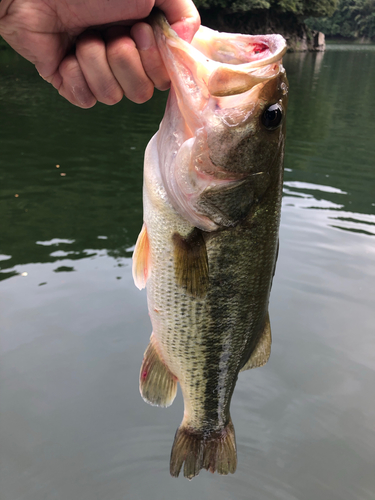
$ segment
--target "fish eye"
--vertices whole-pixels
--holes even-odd
[[[269,130],[275,130],[280,124],[282,120],[282,109],[280,105],[276,103],[275,103],[264,110],[261,120],[265,128]]]

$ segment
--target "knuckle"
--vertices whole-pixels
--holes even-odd
[[[105,93],[103,97],[98,99],[101,103],[108,105],[114,105],[121,101],[121,100],[123,96],[123,92],[118,89],[114,89],[112,88],[105,92]]]
[[[171,84],[170,80],[164,80],[166,81],[159,82],[154,86],[160,91],[165,91],[169,89]]]
[[[60,67],[60,73],[64,75],[66,77],[71,79],[75,79],[80,77],[81,76],[81,72],[77,59],[74,57],[67,57],[61,62]]]
[[[61,79],[57,87],[59,93],[71,102],[81,107],[86,108],[92,107],[95,104],[96,100],[88,88],[77,59],[73,56],[71,56],[64,59],[60,64],[59,71]]]
[[[121,63],[125,63],[131,59],[132,55],[136,49],[135,50],[135,45],[133,41],[128,39],[124,40],[119,39],[113,41],[108,44],[107,49],[107,53],[108,61],[112,64],[117,65]]]
[[[91,97],[83,98],[79,101],[79,102],[78,106],[84,109],[88,109],[93,107],[96,103],[97,102],[96,99],[90,96]],[[77,105],[75,101],[71,100],[69,101],[76,105]]]
[[[78,57],[83,58],[88,61],[92,61],[94,63],[101,59],[105,49],[104,42],[100,39],[91,36],[87,36],[77,41],[76,49]]]
[[[157,64],[147,68],[146,72],[148,76],[153,82],[156,88],[160,90],[165,90],[169,88],[170,84],[170,80],[163,64]]]
[[[140,85],[138,89],[128,98],[130,99],[134,102],[138,104],[142,104],[150,100],[153,95],[154,89],[153,85],[149,82],[145,84]]]

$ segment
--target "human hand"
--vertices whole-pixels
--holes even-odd
[[[90,108],[98,101],[110,105],[117,103],[125,96],[136,103],[142,103],[151,98],[155,87],[163,91],[169,87],[169,79],[157,48],[152,29],[147,23],[137,21],[147,17],[155,5],[162,10],[175,31],[183,38],[190,42],[199,26],[200,21],[198,12],[191,0],[6,0],[0,0],[0,35],[20,54],[33,63],[41,76],[58,90],[60,94],[72,103],[83,108]]]

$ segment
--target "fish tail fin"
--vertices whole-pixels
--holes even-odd
[[[155,346],[155,342],[152,334],[150,342],[145,352],[140,373],[140,390],[142,398],[151,405],[165,407],[170,406],[174,400],[177,392],[177,379],[170,371],[160,357]]]
[[[177,478],[184,462],[184,476],[190,479],[199,474],[199,471],[204,468],[212,473],[216,471],[222,475],[235,472],[237,464],[237,460],[235,436],[234,428],[230,417],[229,422],[223,429],[209,433],[192,429],[182,424],[177,431],[175,437],[172,449],[170,463],[170,474]]]

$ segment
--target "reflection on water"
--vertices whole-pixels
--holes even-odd
[[[203,471],[193,482],[168,477],[170,447],[183,410],[181,397],[167,410],[146,406],[138,393],[138,372],[150,332],[145,293],[136,290],[131,279],[131,253],[142,222],[141,191],[143,150],[160,121],[166,98],[163,93],[142,107],[125,101],[114,107],[99,106],[84,112],[65,103],[26,63],[8,53],[0,54],[1,176],[0,305],[2,354],[0,424],[3,499],[132,499],[187,499],[193,496],[209,500],[248,499],[271,500],[350,499],[374,500],[375,401],[372,397],[375,361],[374,319],[375,245],[375,168],[375,103],[372,95],[375,78],[375,51],[371,48],[333,45],[323,54],[288,54],[285,59],[290,85],[290,99],[280,253],[271,299],[271,317],[274,341],[271,359],[265,367],[240,374],[231,409],[238,443],[238,470],[233,477],[218,477]]]
[[[10,275],[14,266],[31,262],[49,262],[59,260],[52,255],[49,247],[38,244],[39,241],[69,240],[69,250],[61,241],[59,249],[74,252],[77,259],[84,257],[85,249],[90,248],[99,251],[106,249],[114,258],[131,256],[127,250],[134,242],[142,222],[142,165],[144,148],[157,127],[163,112],[166,96],[162,95],[144,107],[126,102],[114,107],[98,106],[91,110],[84,111],[73,107],[64,101],[44,82],[38,80],[27,64],[5,52],[0,55],[8,58],[0,68],[1,155],[0,160],[2,188],[0,199],[0,210],[2,214],[2,233],[1,252],[12,257],[6,264],[3,279]]]
[[[342,43],[333,41],[329,41],[326,46],[327,50],[342,51],[348,52],[349,51],[355,51],[353,52],[361,51],[368,52],[375,51],[375,44],[359,43],[355,44],[351,43]]]
[[[319,196],[316,192],[324,193],[326,198],[328,193],[347,195],[348,193],[334,187],[323,185],[318,185],[296,181],[286,181],[284,184],[284,206],[287,205],[297,208],[325,210],[325,215],[326,221],[325,226],[329,226],[344,230],[370,235],[375,235],[375,215],[349,212],[343,210],[344,205],[335,203],[323,198],[324,194]],[[337,220],[336,225],[333,222]],[[311,190],[314,194],[309,193]],[[292,199],[297,198],[297,200]]]

